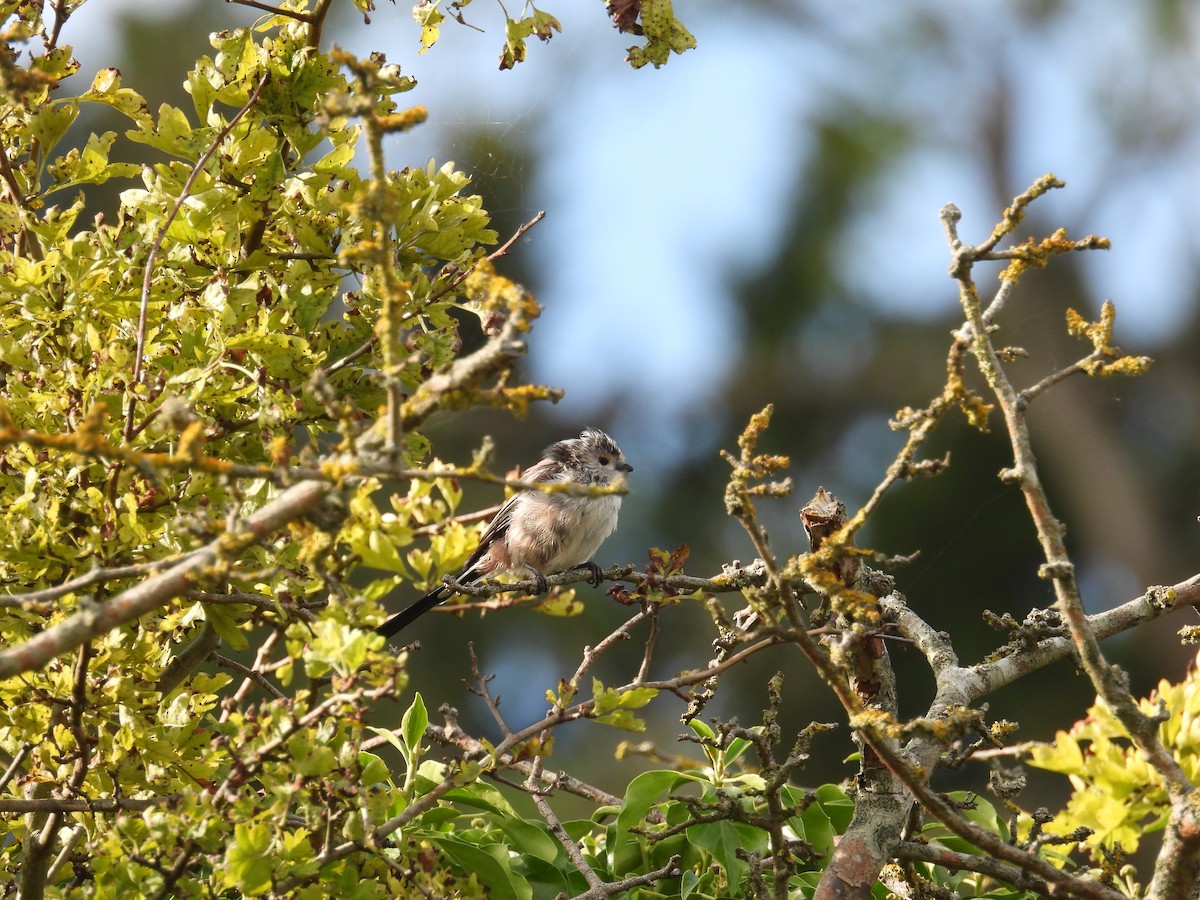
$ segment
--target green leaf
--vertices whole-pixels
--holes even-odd
[[[332,771],[337,763],[337,759],[332,749],[323,743],[315,742],[307,732],[295,735],[288,739],[287,745],[291,758],[291,762],[297,774],[304,776],[325,775]]]
[[[651,808],[655,806],[666,793],[689,781],[687,777],[671,770],[652,770],[638,775],[628,784],[623,803],[615,823],[615,834],[609,850],[613,872],[618,875],[637,871],[642,861],[643,853],[641,843],[644,839],[630,833],[629,829],[635,825],[640,825]]]
[[[512,839],[513,849],[522,856],[529,855],[548,863],[553,862],[559,855],[562,849],[560,844],[549,834],[544,826],[515,817],[494,814],[488,818]]]
[[[383,738],[397,750],[403,754],[407,752],[407,749],[396,734],[392,730],[375,726],[365,726],[366,730],[371,732]]]
[[[417,692],[411,705],[405,712],[402,719],[401,728],[404,742],[411,752],[416,752],[424,738],[426,728],[428,724],[428,714],[421,693]]]
[[[819,804],[827,815],[836,833],[843,834],[849,826],[854,813],[854,802],[839,785],[832,784],[820,785],[816,790]]]
[[[493,785],[475,782],[466,786],[452,789],[444,795],[446,800],[495,813],[503,817],[518,818],[517,812],[503,795]]]
[[[506,17],[505,38],[505,44],[501,54],[499,67],[501,70],[512,69],[516,64],[524,61],[526,57],[526,44],[524,39],[532,33],[533,27],[532,19],[519,20]]]
[[[361,750],[358,754],[358,761],[360,768],[360,782],[365,786],[390,782],[390,769],[382,759],[375,754]]]
[[[529,883],[512,869],[508,848],[502,845],[494,844],[481,847],[458,839],[440,836],[431,840],[439,847],[462,869],[477,876],[489,890],[489,896],[495,900],[532,900],[533,894]]]
[[[440,35],[440,26],[444,21],[445,17],[438,7],[440,0],[418,0],[413,9],[413,18],[421,27],[421,49],[419,53],[423,54],[436,43]]]
[[[724,757],[725,765],[728,766],[739,758],[748,749],[753,746],[752,742],[744,738],[732,738],[724,752]],[[754,727],[761,731],[761,726]]]
[[[139,93],[131,89],[122,87],[120,71],[114,68],[106,68],[97,73],[89,90],[80,96],[80,100],[105,104],[132,119],[140,125],[149,122],[150,117],[146,101]]]
[[[796,830],[812,845],[814,849],[828,860],[834,848],[836,835],[829,816],[819,803],[814,803],[804,810],[800,817],[802,827]]]
[[[769,848],[769,837],[764,830],[740,823],[723,820],[715,822],[693,825],[686,830],[687,841],[709,852],[715,861],[725,869],[730,891],[736,893],[748,869],[748,864],[737,856],[738,849],[753,850],[765,855]]]
[[[233,650],[245,650],[248,646],[248,639],[238,622],[238,612],[246,612],[249,608],[241,605],[215,604],[203,604],[203,608],[206,619],[220,637]]]
[[[247,894],[263,893],[270,888],[272,872],[272,859],[270,853],[273,829],[266,824],[238,823],[234,828],[234,838],[226,849],[223,879],[226,886],[236,888]]]
[[[302,656],[306,670],[311,677],[324,677],[331,671],[348,677],[366,663],[370,654],[370,647],[380,639],[372,634],[334,620],[326,618],[318,621],[310,627],[295,626],[295,634],[305,635],[307,640],[302,652],[297,648],[296,656]],[[289,638],[289,653],[293,641]]]
[[[74,99],[62,102],[48,103],[34,110],[28,117],[28,125],[31,135],[39,142],[43,159],[48,159],[54,148],[78,115],[80,105]]]
[[[534,857],[524,859],[524,874],[537,898],[555,898],[561,895],[569,897],[573,897],[586,892],[588,886],[582,875],[575,871],[564,871],[558,867]]]
[[[593,677],[593,714],[599,718],[614,710],[623,709],[636,709],[644,706],[657,696],[658,691],[654,688],[648,687],[640,687],[622,691],[615,689],[605,688],[600,680]]]
[[[680,54],[696,46],[695,38],[682,23],[675,17],[671,0],[642,0],[639,16],[646,40],[645,46],[630,48],[627,60],[633,68],[639,68],[649,63],[658,68],[666,63],[671,52]]]
[[[628,710],[615,710],[604,715],[595,717],[597,722],[626,731],[637,733],[645,732],[646,725],[645,721]]]
[[[109,154],[116,139],[116,133],[107,132],[102,135],[90,135],[82,151],[76,148],[71,150],[48,166],[53,183],[47,190],[46,195],[67,187],[85,184],[101,184],[113,177],[133,177],[140,173],[140,166],[126,163],[109,163]]]
[[[207,128],[194,129],[183,110],[165,103],[160,106],[157,123],[148,116],[139,122],[139,129],[126,132],[126,137],[133,142],[145,144],[189,161],[197,158],[207,145],[210,139]]]

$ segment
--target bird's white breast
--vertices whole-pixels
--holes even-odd
[[[530,491],[523,495],[509,525],[507,541],[514,568],[528,565],[547,574],[563,571],[591,560],[603,542],[616,528],[621,501],[620,496],[574,497]]]

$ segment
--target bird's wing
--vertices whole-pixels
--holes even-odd
[[[504,504],[482,534],[477,546],[461,569],[457,580],[461,582],[469,581],[481,573],[475,573],[473,570],[478,562],[488,551],[494,541],[503,540],[508,530],[515,504],[521,494],[516,494]]]
[[[506,501],[480,537],[479,543],[461,570],[458,578],[460,582],[471,580],[484,574],[473,571],[476,565],[496,540],[503,540],[508,531],[514,512],[525,491],[520,491]],[[523,473],[522,480],[534,483],[541,483],[565,480],[562,463],[547,456]]]

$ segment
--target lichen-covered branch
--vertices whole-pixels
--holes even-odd
[[[1001,477],[1021,489],[1046,560],[1039,573],[1053,584],[1058,608],[1069,629],[1079,660],[1098,694],[1120,720],[1166,787],[1172,809],[1168,830],[1149,891],[1151,896],[1175,896],[1183,884],[1187,893],[1197,876],[1197,862],[1200,858],[1200,830],[1195,810],[1194,788],[1181,766],[1158,738],[1158,723],[1141,711],[1128,688],[1126,676],[1107,662],[1086,614],[1075,571],[1065,544],[1065,526],[1053,513],[1039,473],[1026,416],[1027,404],[1044,389],[1045,382],[1022,394],[1010,380],[992,338],[971,272],[975,261],[992,249],[998,239],[1013,230],[1024,207],[1047,191],[1063,184],[1052,176],[1045,176],[1016,200],[988,241],[976,248],[963,243],[957,235],[958,212],[950,206],[943,210],[942,219],[952,251],[951,275],[959,282],[960,299],[971,329],[973,351],[984,376],[997,399],[1013,452],[1013,465]],[[1068,323],[1072,332],[1093,339],[1094,352],[1073,369],[1092,373],[1102,358],[1120,358],[1109,342],[1114,314],[1111,305],[1106,305],[1103,320],[1092,327],[1069,313]],[[1070,243],[1061,232],[1038,244],[1028,244],[1029,258],[1011,263],[1002,280],[1015,283],[1027,264],[1043,264],[1049,255],[1107,245],[1096,239]],[[1147,363],[1135,360],[1120,371],[1139,372]]]

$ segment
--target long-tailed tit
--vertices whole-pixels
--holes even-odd
[[[594,585],[600,583],[600,568],[591,558],[616,527],[621,500],[620,495],[581,496],[531,489],[520,491],[508,500],[490,523],[456,580],[465,584],[499,572],[532,574],[542,591],[547,590],[546,575],[587,566]],[[523,480],[534,483],[566,483],[607,486],[619,475],[633,470],[612,438],[597,429],[587,429],[577,438],[564,439],[547,447],[541,460],[524,474]],[[375,629],[378,633],[388,638],[455,593],[449,586],[441,585]]]

